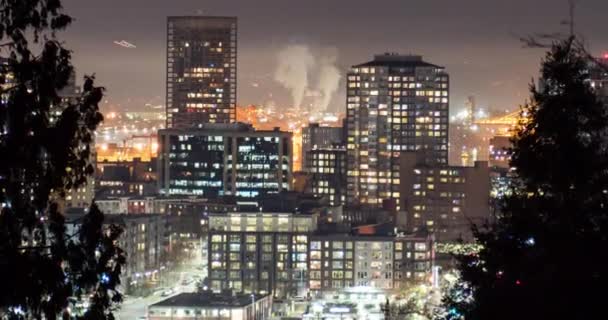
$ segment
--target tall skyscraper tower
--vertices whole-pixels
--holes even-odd
[[[399,156],[402,151],[422,151],[426,164],[433,165],[447,165],[448,157],[448,130],[449,76],[442,67],[423,61],[421,56],[406,56],[393,54],[375,55],[373,61],[353,66],[347,76],[347,150],[348,158],[347,205],[360,205],[382,206],[387,200],[395,206],[399,203]]]
[[[169,17],[167,27],[167,72],[166,105],[167,127],[178,128],[197,127],[206,123],[227,123],[234,122],[236,118],[237,62],[237,17],[182,16],[184,17]]]

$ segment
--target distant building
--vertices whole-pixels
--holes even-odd
[[[230,289],[237,291],[266,293],[270,293],[274,297],[283,298],[293,296],[304,295],[308,276],[308,251],[309,235],[316,229],[318,214],[303,214],[260,212],[240,212],[227,214],[211,214],[209,218],[208,263],[208,269],[210,288],[215,291]]]
[[[136,286],[148,281],[153,281],[157,280],[165,237],[165,221],[162,215],[154,214],[148,214],[146,215],[106,215],[103,223],[107,225],[114,224],[121,226],[124,230],[119,239],[119,246],[124,252],[127,258],[127,262],[122,271],[121,278],[124,285],[131,286]],[[72,229],[71,234],[80,226],[81,218],[84,213],[82,210],[68,210],[67,215],[66,213],[68,229]]]
[[[95,182],[94,177],[87,177],[86,183],[75,189],[72,189],[66,193],[65,204],[65,208],[89,208],[93,201],[95,194]]]
[[[342,147],[336,147],[334,148],[315,148],[307,152],[309,159],[308,169],[311,177],[309,190],[313,195],[321,197],[327,197],[330,206],[338,206],[345,205],[346,201],[346,175],[347,171],[346,156],[346,149]]]
[[[358,206],[347,206],[343,208],[342,213],[342,218],[338,220],[348,223],[352,226],[357,226],[364,225],[372,223],[383,223],[391,221],[395,222],[397,213],[395,210],[389,210],[373,207],[375,206],[363,205]]]
[[[64,204],[66,208],[89,208],[92,203],[95,196],[96,186],[96,181],[95,176],[88,176],[85,183],[78,187],[70,190],[67,190],[65,199]],[[89,157],[89,162],[90,160],[94,168],[96,156],[93,150]]]
[[[366,286],[389,290],[403,288],[416,283],[428,283],[432,265],[433,253],[431,238],[426,236],[387,236],[357,236],[345,234],[319,234],[310,237],[310,263],[309,288],[313,294],[318,294],[324,291],[338,291],[344,288],[362,286]]]
[[[472,241],[471,223],[479,224],[487,221],[491,218],[490,201],[490,171],[487,162],[476,162],[474,167],[436,166],[431,166],[425,163],[418,153],[403,152],[401,156],[400,170],[401,198],[401,207],[407,212],[406,229],[410,232],[428,231],[435,234],[436,240],[440,242],[447,242],[456,241],[462,238],[466,241]]]
[[[133,161],[119,161],[111,162],[109,161],[97,162],[96,179],[97,188],[95,193],[97,198],[114,197],[131,197],[152,196],[156,194],[157,181],[156,166],[156,161],[143,161],[139,158],[134,158]]]
[[[589,79],[590,85],[596,93],[605,104],[608,104],[608,54],[606,54],[590,64],[589,69]]]
[[[109,196],[96,199],[96,203],[101,210],[107,214],[149,214],[154,213],[179,215],[193,213],[208,213],[229,212],[236,211],[237,206],[235,202],[227,199],[208,199],[200,197],[180,197],[176,196],[172,197],[158,196],[123,196]]]
[[[511,140],[510,142],[511,137],[507,136],[496,136],[490,139],[489,154],[489,165],[492,169],[493,167],[507,169],[510,167],[510,162],[511,154],[510,149],[512,146]]]
[[[65,86],[56,92],[60,100],[59,104],[52,106],[49,112],[49,122],[52,126],[57,122],[66,107],[71,103],[77,103],[82,93],[76,82],[76,74],[75,70],[72,70]],[[69,190],[66,190],[66,195],[64,203],[65,208],[89,208],[94,198],[96,187],[95,176],[88,176],[85,183],[77,188]],[[91,150],[88,161],[95,167],[96,154],[94,148],[94,142],[90,142]]]
[[[310,123],[309,126],[302,129],[302,167],[303,171],[311,172],[310,166],[312,159],[310,156],[310,151],[317,149],[322,149],[331,148],[337,145],[339,149],[344,145],[345,141],[344,136],[344,127],[337,127],[323,126],[318,123]]]
[[[208,269],[210,288],[217,292],[228,289],[246,292],[270,293],[279,299],[297,296],[313,295],[355,286],[368,286],[385,289],[404,288],[412,284],[429,282],[434,256],[432,238],[423,233],[415,235],[397,235],[386,233],[371,233],[363,235],[353,235],[348,229],[343,232],[321,227],[319,213],[305,214],[258,212],[238,212],[226,214],[211,214],[209,218]]]
[[[202,124],[209,123],[228,123],[236,121],[237,65],[237,17],[184,16],[182,17],[168,17],[167,28],[167,81],[166,94],[167,128],[174,128],[197,127]]]
[[[230,195],[240,198],[254,198],[283,191],[291,190],[292,178],[292,133],[277,130],[267,131],[255,131],[251,125],[237,123],[233,124],[207,124],[195,129],[167,129],[159,131],[158,170],[159,174],[158,187],[162,195],[194,195],[212,198]]]
[[[182,293],[153,304],[148,307],[147,319],[152,320],[190,320],[194,319],[201,320],[216,320],[220,319],[241,320],[266,320],[270,318],[272,307],[272,298],[268,295],[257,294],[253,296],[249,294],[238,293],[234,294],[228,293],[222,293],[203,292],[199,293]]]
[[[406,56],[389,54],[375,56],[372,61],[353,66],[347,76],[347,127],[348,173],[347,204],[352,205],[365,204],[380,207],[386,202],[397,203],[400,196],[399,183],[399,154],[403,151],[424,151],[426,164],[435,165],[447,165],[448,155],[449,76],[442,67],[423,61],[421,56]]]

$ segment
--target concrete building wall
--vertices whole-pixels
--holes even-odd
[[[405,152],[401,154],[400,164],[401,174],[401,205],[404,209],[407,216],[405,226],[399,226],[410,232],[428,231],[435,234],[437,242],[462,240],[472,241],[471,227],[472,223],[479,224],[491,218],[490,203],[490,170],[487,162],[476,162],[474,167],[436,166],[430,166],[422,162],[418,153]]]

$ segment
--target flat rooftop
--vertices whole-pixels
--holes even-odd
[[[386,53],[379,55],[375,55],[373,60],[362,64],[355,65],[354,67],[371,67],[380,66],[402,68],[423,67],[427,67],[442,68],[442,67],[423,61],[422,56],[416,55],[403,55]]]
[[[149,307],[189,307],[212,308],[216,307],[229,308],[243,307],[251,304],[252,300],[251,294],[238,293],[234,295],[226,293],[219,293],[206,292],[202,293],[181,293],[175,296],[166,299],[152,305]],[[255,294],[255,300],[257,301],[267,296],[268,295]]]

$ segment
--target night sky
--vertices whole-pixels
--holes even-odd
[[[107,86],[109,103],[130,109],[140,108],[145,103],[164,104],[166,15],[218,15],[237,16],[239,20],[238,49],[238,103],[242,105],[274,102],[278,106],[290,105],[290,92],[273,79],[279,51],[289,45],[306,45],[314,56],[321,56],[328,52],[337,55],[337,67],[344,72],[352,65],[370,60],[374,53],[392,52],[421,54],[429,62],[445,66],[451,77],[451,109],[459,109],[468,95],[475,95],[479,105],[497,109],[514,108],[526,99],[528,85],[537,72],[543,50],[522,48],[516,36],[536,32],[567,31],[559,22],[568,16],[567,0],[399,0],[256,0],[212,0],[63,0],[65,11],[77,20],[70,29],[60,36],[74,52],[74,60],[79,76],[85,73],[96,73],[99,84]],[[577,31],[584,36],[593,52],[599,54],[608,49],[608,33],[606,29],[608,0],[580,0],[577,10]],[[330,105],[335,111],[344,109],[344,81],[343,77],[339,90],[334,94]],[[136,45],[136,49],[127,49],[114,44],[116,40],[125,40]],[[310,80],[314,87],[314,73]]]

